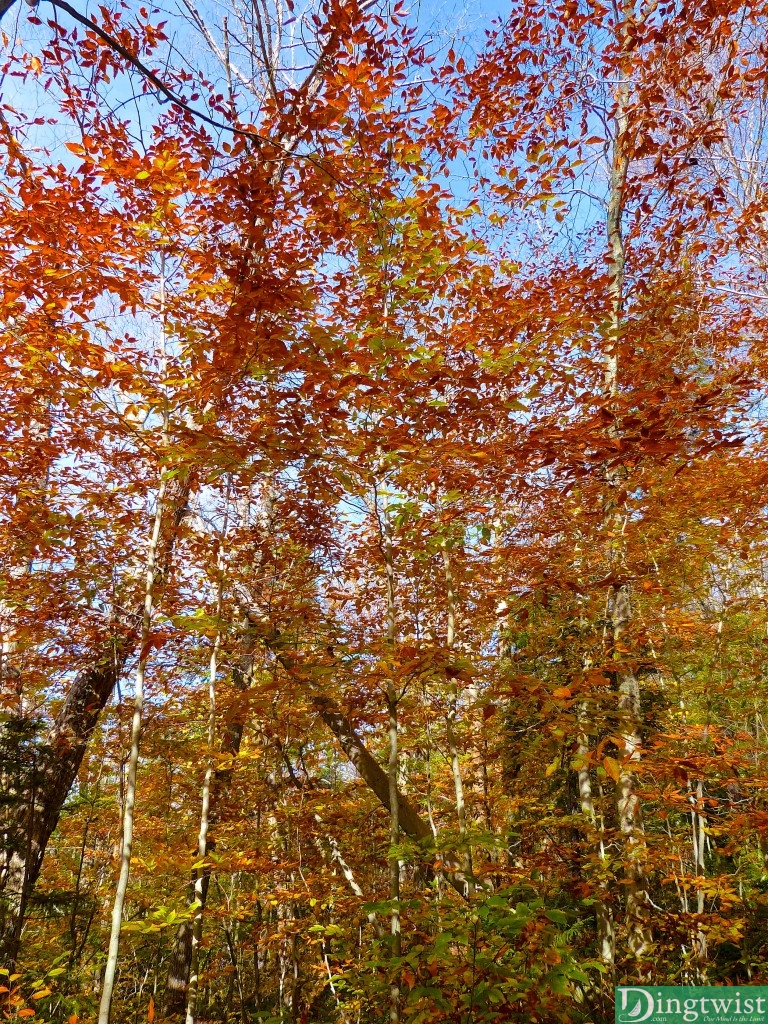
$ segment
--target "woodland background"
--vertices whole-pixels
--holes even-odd
[[[768,984],[766,417],[768,7],[763,0],[523,0],[484,13],[370,0],[180,2],[176,8],[3,1],[0,212],[0,522],[2,559],[0,697],[0,1017],[60,1023],[121,1022],[609,1022],[614,984]]]

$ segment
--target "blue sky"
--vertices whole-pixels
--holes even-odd
[[[451,47],[469,59],[483,44],[486,31],[496,19],[506,17],[511,5],[501,0],[414,0],[406,6],[410,20],[419,26],[423,38],[431,38],[430,49],[443,52]],[[221,67],[208,50],[199,33],[190,26],[183,0],[160,0],[156,6],[135,1],[129,6],[136,11],[142,7],[157,11],[153,21],[164,21],[174,53],[170,62],[178,66],[185,61],[190,69],[202,69],[211,79],[224,85]],[[45,0],[41,0],[33,13],[23,0],[19,0],[3,18],[2,29],[9,38],[9,48],[17,53],[39,54],[50,42],[51,32],[46,23],[54,14],[54,8]],[[0,78],[0,100],[33,116],[60,116],[43,89],[43,80],[29,80],[22,86],[11,77]],[[229,18],[230,30],[235,18],[236,3],[201,0],[196,5],[206,23],[216,32],[225,16]],[[49,124],[38,134],[37,143],[55,149],[72,137],[65,124]],[[115,83],[110,99],[111,105],[135,106],[127,79],[122,75]],[[74,5],[84,16],[100,7],[95,0],[82,1]],[[316,0],[304,2],[296,2],[296,16],[317,8]],[[57,12],[61,23],[69,28],[71,20],[65,12]],[[34,12],[43,22],[42,26],[34,26],[29,19]],[[298,46],[298,64],[305,64],[307,59]],[[383,13],[394,4],[390,1],[379,6]],[[155,104],[153,99],[141,99],[140,104]],[[156,67],[161,65],[159,55],[152,63]],[[140,83],[135,79],[133,88],[140,89]]]

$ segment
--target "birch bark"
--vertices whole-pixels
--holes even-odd
[[[166,471],[162,470],[156,498],[154,521],[147,549],[143,610],[139,638],[139,656],[134,685],[134,707],[131,732],[131,742],[126,783],[120,863],[120,869],[111,916],[110,936],[97,1024],[109,1024],[117,970],[123,912],[131,867],[138,765],[143,728],[144,690],[146,668],[150,650],[159,547],[168,477]],[[161,367],[164,389],[167,378],[167,364],[165,308],[165,256],[161,254],[160,302],[161,326]],[[164,447],[168,448],[169,406],[167,394],[164,394],[162,431]]]

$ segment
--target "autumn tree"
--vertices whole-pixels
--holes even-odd
[[[168,24],[154,10],[102,9],[97,20],[62,2],[32,11],[27,42],[10,45],[5,79],[39,95],[38,108],[16,88],[3,109],[3,444],[2,745],[3,961],[20,966],[7,998],[22,1013],[34,1002],[53,1020],[142,1017],[195,1020],[610,1021],[613,980],[761,981],[765,968],[762,898],[764,612],[762,204],[763,10],[743,5],[544,5],[523,0],[475,48],[401,5],[232,6],[220,22],[192,1]],[[31,16],[7,4],[5,25]]]

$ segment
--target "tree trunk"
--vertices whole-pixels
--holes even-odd
[[[221,617],[223,593],[223,577],[224,569],[222,543],[220,539],[217,560],[218,580],[216,606],[217,631],[211,653],[209,669],[209,699],[207,741],[208,763],[204,777],[202,792],[200,825],[198,839],[198,858],[202,860],[208,855],[208,832],[210,817],[210,805],[215,739],[216,709],[216,681],[218,669],[218,658],[221,642]],[[199,869],[194,889],[195,916],[192,925],[192,937],[190,953],[190,967],[186,1013],[186,1024],[195,1024],[200,945],[202,940],[203,920],[207,891],[205,880],[209,875],[205,869]]]
[[[0,876],[2,880],[2,892],[0,896],[0,962],[10,968],[17,960],[26,913],[40,873],[47,844],[58,823],[62,808],[79,769],[90,736],[136,641],[135,628],[126,623],[126,630],[107,639],[99,657],[76,675],[64,704],[44,743],[37,747],[31,747],[12,786],[4,778],[5,798],[3,809],[3,847],[0,853]],[[6,724],[1,739],[3,760],[7,761],[17,742]]]
[[[0,0],[0,20],[6,12],[12,8],[16,1],[17,0]]]
[[[624,0],[617,31],[621,54],[615,95],[614,128],[606,228],[609,251],[609,296],[610,302],[609,345],[605,360],[604,390],[607,401],[612,402],[619,396],[619,351],[623,327],[625,298],[626,254],[623,230],[627,182],[631,152],[629,124],[631,69],[632,29],[636,21],[635,0]],[[617,674],[618,703],[624,752],[623,765],[616,789],[616,804],[620,829],[624,838],[626,923],[629,951],[637,956],[642,955],[650,946],[640,802],[635,790],[633,766],[639,759],[640,686],[633,668],[623,667]],[[611,603],[612,649],[614,655],[632,616],[630,584],[622,583],[612,588]],[[619,467],[608,471],[608,482],[612,492],[607,504],[606,519],[614,536],[621,538],[622,525],[614,496],[624,484],[625,472]],[[615,540],[611,539],[609,553],[613,572],[623,553]],[[601,948],[606,946],[609,935],[605,931],[600,937]]]
[[[301,682],[307,687],[307,696],[321,719],[333,733],[346,756],[385,809],[390,813],[390,787],[388,774],[371,754],[347,716],[343,714],[331,698],[314,687],[302,676]],[[286,672],[293,675],[297,668],[292,658],[285,653],[279,631],[266,629],[263,617],[258,611],[243,605],[243,613],[252,630],[251,651],[259,640],[273,653]],[[435,841],[431,828],[404,794],[398,790],[398,814],[400,830],[414,840],[428,847]],[[448,882],[460,895],[464,896],[464,881],[461,869],[461,858],[454,852],[442,853],[443,867]]]
[[[188,1005],[188,992],[193,958],[193,921],[185,920],[178,926],[169,963],[161,1008],[162,1017],[183,1015]],[[231,767],[214,771],[208,785],[207,825],[204,845],[198,840],[198,859],[206,856],[215,847],[215,840],[209,830],[219,822],[221,815],[220,806],[227,793],[232,774]],[[256,638],[246,632],[243,651],[238,664],[233,667],[231,677],[234,689],[241,693],[247,691],[253,682],[254,654],[257,644]],[[210,880],[210,868],[192,872],[187,891],[187,906],[199,903],[197,914],[205,913]],[[239,710],[224,730],[221,742],[221,752],[236,757],[239,752],[245,725],[245,715]],[[271,489],[267,485],[265,498],[258,522],[263,543],[269,535],[272,504]],[[223,598],[223,590],[219,596],[217,605],[219,609]],[[249,514],[246,510],[242,515],[247,519]],[[220,561],[219,568],[223,573],[223,565]]]
[[[446,716],[446,736],[453,780],[462,859],[462,867],[465,878],[465,896],[469,894],[470,881],[472,874],[472,855],[467,836],[465,796],[455,729],[458,707],[458,689],[454,687],[448,712]],[[455,599],[451,561],[447,548],[443,546],[442,551],[446,589],[447,609],[446,645],[448,650],[452,651],[455,639],[456,622]]]
[[[400,883],[401,863],[397,853],[400,837],[400,797],[398,786],[399,752],[398,697],[395,676],[391,674],[387,681],[387,702],[389,745],[388,772],[388,784],[390,827],[390,850],[389,857],[390,881],[392,957],[398,963],[402,954],[402,943],[400,909],[401,890]],[[374,496],[374,510],[378,524],[381,550],[384,562],[386,581],[386,627],[385,631],[386,649],[394,669],[397,630],[394,555],[391,524],[386,506],[380,513],[378,507],[378,490]],[[400,993],[401,985],[400,968],[394,964],[390,983],[390,1021],[395,1024],[400,1020]]]
[[[578,787],[581,812],[595,835],[595,843],[600,863],[605,859],[604,843],[595,808],[589,761],[589,746],[588,737],[584,729],[585,709],[581,707],[579,713],[581,729],[577,741]],[[600,880],[598,900],[595,906],[597,940],[599,956],[608,967],[613,969],[615,950],[615,931],[612,908],[605,890],[605,882]]]
[[[171,1017],[185,1014],[188,1001],[188,992],[192,963],[194,921],[189,919],[180,923],[177,929],[169,962],[161,1009],[162,1017]],[[227,792],[232,774],[232,768],[216,770],[210,779],[208,798],[208,824],[203,853],[198,842],[198,857],[205,856],[215,848],[215,840],[208,829],[221,821],[220,804]],[[206,908],[210,879],[210,869],[204,868],[192,873],[187,890],[187,905],[199,904],[196,914],[202,914]],[[244,730],[244,720],[236,719],[227,729],[221,743],[221,752],[234,756],[238,754]],[[242,669],[242,665],[231,674],[236,688],[245,691],[250,684],[250,671]],[[253,658],[247,655],[240,661],[249,661],[252,667]]]
[[[134,707],[123,822],[120,871],[112,910],[110,938],[98,1020],[100,1024],[109,1024],[119,951],[124,902],[126,897],[132,857],[133,830],[138,765],[143,727],[144,684],[146,667],[150,646],[157,568],[157,554],[162,524],[162,514],[168,480],[163,475],[157,493],[155,518],[147,552],[144,604],[140,636],[140,651],[135,680]]]
[[[4,837],[0,860],[0,963],[10,967],[17,961],[25,918],[42,866],[47,845],[58,823],[63,806],[76,778],[91,736],[125,666],[137,648],[141,613],[118,614],[110,624],[110,631],[94,654],[90,663],[76,674],[63,704],[43,743],[30,747],[29,756],[13,786],[5,789],[5,801],[0,811],[0,828]],[[187,513],[191,479],[170,481],[168,488],[173,497],[165,503],[169,511],[163,527],[159,549],[158,575],[161,580],[166,575],[180,526]],[[0,735],[0,760],[6,761],[17,742],[5,725]]]

